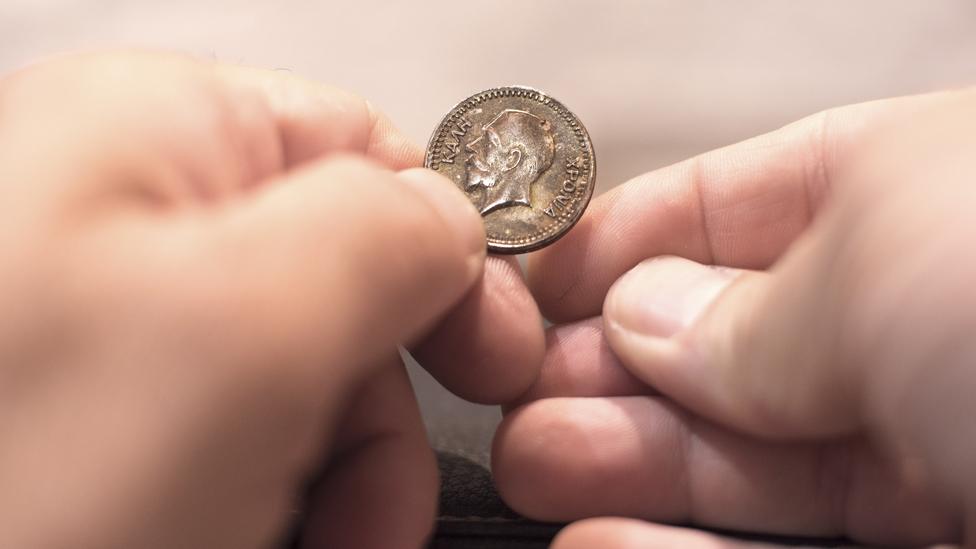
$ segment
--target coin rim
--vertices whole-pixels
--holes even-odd
[[[431,169],[433,153],[432,146],[436,141],[444,125],[454,112],[465,103],[476,97],[494,92],[510,90],[522,90],[536,94],[540,97],[529,97],[540,102],[547,100],[571,115],[578,125],[590,153],[590,165],[587,191],[582,206],[566,224],[563,228],[553,234],[533,243],[527,244],[508,244],[493,242],[491,238],[486,235],[487,248],[489,252],[500,254],[512,255],[533,252],[552,244],[567,234],[579,221],[591,201],[595,186],[597,167],[595,150],[587,128],[573,110],[569,109],[566,105],[546,92],[537,88],[523,85],[510,85],[490,88],[480,91],[465,98],[453,105],[441,119],[436,126],[429,139],[426,147],[424,164],[425,168]]]

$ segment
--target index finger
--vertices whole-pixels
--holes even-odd
[[[511,258],[489,257],[485,264],[484,276],[460,303],[432,328],[426,338],[411,346],[419,363],[451,391],[470,400],[488,403],[506,402],[524,391],[534,380],[542,361],[544,342],[541,316],[525,285],[518,264]],[[238,67],[223,66],[219,69],[232,83],[261,91],[276,119],[284,149],[285,165],[291,165],[332,151],[350,151],[364,154],[392,169],[401,169],[422,163],[422,151],[403,137],[388,120],[365,101],[351,94],[300,79],[288,73]]]
[[[304,79],[286,71],[217,64],[216,69],[218,76],[234,88],[251,93],[256,92],[265,100],[272,114],[281,143],[285,168],[292,167],[323,155],[336,152],[362,154],[385,166],[397,170],[420,166],[424,157],[421,149],[403,136],[391,122],[368,101],[354,94],[334,87]]]
[[[411,350],[419,363],[450,390],[465,399],[486,404],[509,403],[530,387],[541,369],[545,352],[545,338],[540,313],[525,284],[518,263],[510,256],[488,256],[484,266],[484,276],[426,338]]]
[[[314,83],[285,72],[226,65],[177,54],[134,51],[117,51],[66,55],[38,63],[8,75],[0,75],[0,151],[7,179],[32,179],[32,189],[47,186],[61,193],[67,185],[102,195],[107,187],[127,195],[162,195],[179,204],[191,199],[220,200],[306,163],[334,153],[369,157],[373,161],[394,170],[421,165],[422,151],[403,137],[384,116],[359,96],[325,85]]]
[[[840,167],[847,150],[880,120],[892,114],[920,109],[947,94],[930,94],[853,105],[824,111],[762,136],[704,154],[672,166],[642,175],[596,198],[576,228],[558,242],[530,257],[528,283],[545,317],[555,322],[575,321],[600,314],[605,295],[615,280],[646,258],[672,254],[708,264],[750,269],[764,269],[770,266],[811,223],[830,191],[832,173]]]

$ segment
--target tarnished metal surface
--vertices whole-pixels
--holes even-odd
[[[595,161],[593,148],[586,130],[578,118],[562,104],[540,91],[518,85],[487,90],[465,99],[446,115],[432,136],[428,145],[425,166],[444,174],[463,190],[483,215],[490,252],[511,254],[532,251],[554,242],[573,226],[583,213],[593,193],[595,181]]]

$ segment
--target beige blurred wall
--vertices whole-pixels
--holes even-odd
[[[116,46],[146,46],[180,50],[228,62],[282,68],[357,91],[378,105],[420,144],[451,105],[478,89],[517,82],[544,89],[574,109],[590,130],[598,156],[600,189],[669,162],[767,130],[826,107],[875,98],[976,83],[976,2],[969,0],[718,0],[597,2],[542,0],[388,2],[365,0],[343,2],[190,0],[0,0],[0,71],[6,71],[53,52]],[[426,375],[412,368],[435,447],[468,445],[474,458],[484,462],[490,431],[499,416],[494,409],[465,404],[443,393]]]
[[[976,3],[969,0],[628,1],[604,2],[541,0],[390,2],[376,1],[306,1],[0,0],[0,70],[9,69],[51,52],[118,45],[138,45],[176,49],[231,62],[281,68],[352,89],[374,100],[418,142],[423,142],[446,109],[475,90],[500,84],[521,83],[547,90],[577,112],[587,124],[597,148],[602,188],[655,166],[774,127],[827,106],[976,82]]]

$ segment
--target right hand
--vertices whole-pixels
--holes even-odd
[[[597,199],[577,229],[531,260],[529,281],[544,313],[553,321],[542,375],[505,420],[496,439],[494,467],[501,493],[515,509],[533,518],[563,522],[606,515],[789,535],[846,536],[863,543],[909,545],[962,541],[976,519],[976,337],[976,215],[976,91],[964,91],[877,102],[827,111],[783,129],[640,177]],[[616,519],[599,519],[570,527],[556,541],[556,547],[658,547],[744,547],[705,534]]]

